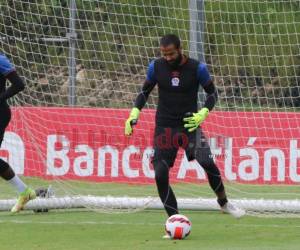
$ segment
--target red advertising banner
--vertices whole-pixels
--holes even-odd
[[[154,174],[151,160],[155,110],[143,110],[139,122],[130,138],[124,136],[124,123],[130,111],[119,109],[85,108],[43,108],[19,107],[13,109],[12,121],[7,129],[0,153],[1,158],[7,160],[15,169],[17,173],[27,176],[37,176],[48,179],[56,178],[104,182],[153,183]],[[213,111],[205,121],[203,128],[211,146],[212,152],[216,162],[226,180],[255,184],[300,184],[300,130],[300,114],[296,113],[266,112],[221,112]],[[175,164],[171,172],[172,181],[197,182],[206,181],[205,173],[196,161],[188,162],[184,154],[180,150]]]

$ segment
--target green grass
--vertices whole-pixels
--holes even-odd
[[[300,218],[262,218],[247,216],[239,220],[218,212],[198,211],[180,211],[192,220],[192,234],[185,240],[181,241],[165,240],[161,238],[164,233],[164,223],[167,217],[163,210],[148,210],[131,213],[121,211],[100,213],[99,211],[77,210],[52,210],[48,213],[34,213],[30,211],[24,211],[17,215],[12,216],[7,212],[0,212],[0,233],[2,240],[0,249],[8,250],[12,249],[37,250],[71,249],[130,250],[153,250],[157,249],[192,250],[196,249],[207,250],[293,250],[299,249],[300,239]],[[34,188],[47,185],[51,183],[59,196],[69,192],[80,194],[131,196],[151,195],[156,197],[156,189],[154,185],[145,185],[141,186],[122,184],[105,184],[70,181],[61,183],[41,180],[36,178],[25,178],[26,182]],[[231,184],[227,183],[226,187],[232,198],[242,197],[257,198],[261,197],[270,198],[299,198],[299,186],[262,186]],[[188,196],[193,197],[214,197],[207,184],[198,185],[197,184],[174,184],[175,193],[179,196],[184,197]],[[16,195],[10,186],[0,181],[1,198],[10,198]]]
[[[300,238],[299,237],[300,219],[261,218],[249,217],[237,220],[229,216],[214,212],[199,212],[183,211],[192,220],[192,233],[186,240],[180,241],[165,240],[160,237],[164,234],[163,225],[166,217],[163,211],[147,211],[130,214],[104,214],[93,212],[76,211],[70,212],[63,212],[50,212],[46,214],[35,214],[27,212],[14,216],[4,213],[0,213],[0,232],[2,240],[1,249],[43,249],[47,250],[62,249],[66,250],[71,249],[139,250],[174,249],[194,250],[198,249],[205,250],[255,250],[294,250],[299,249]]]

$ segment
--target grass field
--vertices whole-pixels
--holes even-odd
[[[185,240],[179,241],[165,240],[160,237],[164,234],[163,223],[166,217],[163,211],[147,211],[130,214],[103,214],[94,212],[76,211],[50,212],[46,214],[35,214],[27,212],[14,216],[4,213],[0,213],[0,232],[2,240],[0,249],[27,249],[36,250],[45,249],[49,250],[60,249],[84,249],[143,250],[166,249],[194,250],[198,249],[207,250],[298,250],[300,241],[300,219],[264,218],[247,217],[237,220],[229,216],[214,212],[183,212],[192,220],[192,234]]]
[[[194,211],[180,211],[189,217],[192,222],[192,233],[186,240],[178,241],[161,239],[164,232],[164,223],[167,218],[163,210],[147,210],[134,213],[114,213],[109,212],[103,213],[84,210],[53,210],[47,213],[34,213],[30,211],[24,211],[17,215],[11,215],[7,212],[0,212],[0,233],[2,240],[0,249],[24,249],[37,250],[68,249],[139,250],[172,249],[189,250],[199,249],[204,250],[298,250],[300,243],[300,218],[262,218],[247,216],[239,220],[218,212]],[[53,185],[56,191],[63,193],[62,188],[71,189],[75,192],[88,193],[102,195],[106,194],[117,195],[125,194],[135,196],[139,194],[155,195],[156,191],[153,185],[144,186],[107,184],[90,184],[82,182],[70,182]],[[289,187],[247,186],[235,185],[227,185],[230,195],[236,197],[246,195],[250,196],[280,198],[284,197],[293,198],[299,197],[299,187],[293,186]],[[206,196],[213,197],[206,184],[202,185],[182,185],[175,185],[175,190],[178,195],[182,196],[188,193],[193,196]],[[10,186],[0,181],[1,198],[12,197],[14,193]],[[27,178],[26,182],[35,188],[49,183],[32,178]]]

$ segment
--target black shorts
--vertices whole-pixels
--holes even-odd
[[[11,118],[11,113],[10,108],[6,107],[0,107],[0,138],[0,146],[1,146],[4,136],[5,130],[9,123]]]
[[[167,163],[169,167],[172,167],[175,161],[177,154],[178,150],[180,147],[184,149],[188,160],[190,161],[196,158],[198,159],[210,157],[212,156],[211,152],[210,147],[206,139],[204,134],[200,128],[193,132],[188,132],[187,129],[181,127],[175,128],[168,128],[164,127],[156,126],[154,136],[154,149],[153,162],[159,160],[163,160]]]

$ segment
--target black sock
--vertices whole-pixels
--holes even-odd
[[[223,198],[221,199],[217,199],[217,201],[220,206],[221,207],[222,207],[228,202],[227,198]]]

